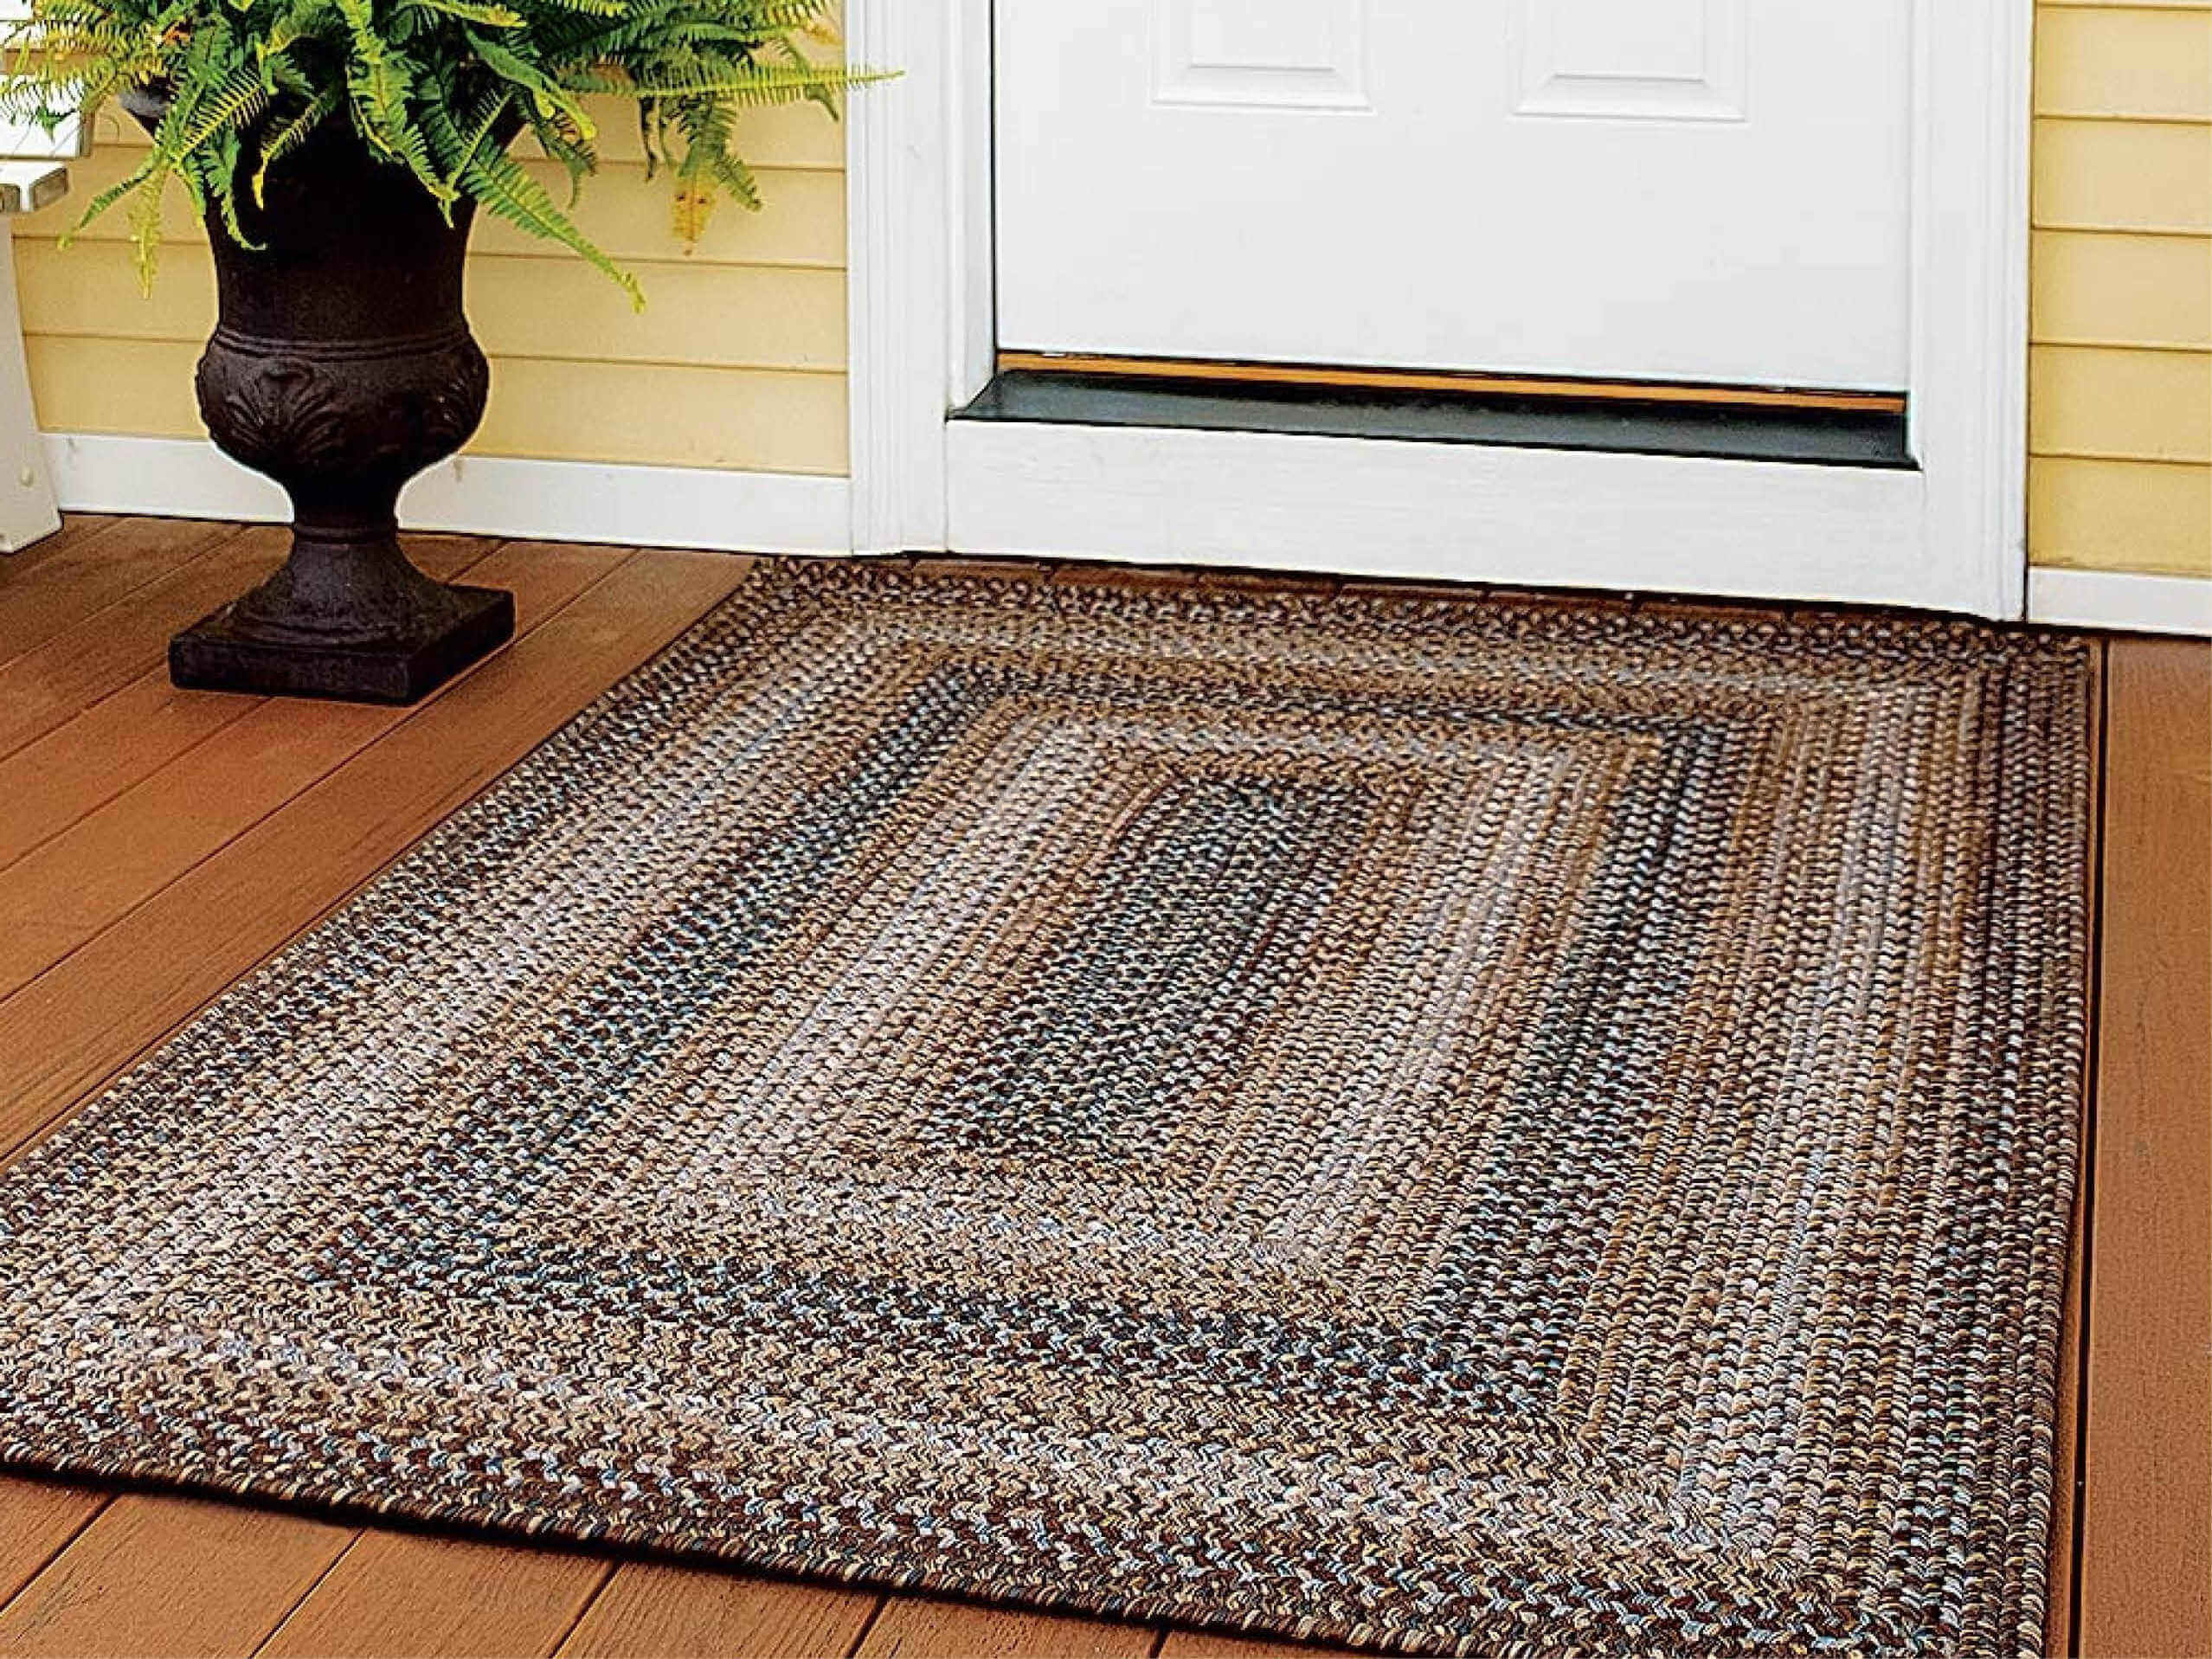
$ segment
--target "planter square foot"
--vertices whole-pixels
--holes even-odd
[[[217,611],[171,638],[169,653],[171,682],[181,688],[404,704],[415,702],[513,637],[513,595],[503,590],[456,586],[446,589],[456,603],[415,637],[369,646],[344,646],[260,635],[234,622],[231,606]]]

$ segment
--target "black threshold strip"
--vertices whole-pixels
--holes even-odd
[[[1277,433],[1891,468],[1912,467],[1905,413],[1776,407],[1355,388],[1013,369],[1001,370],[955,420]]]

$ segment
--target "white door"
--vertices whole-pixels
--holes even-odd
[[[1913,6],[1903,0],[997,0],[995,70],[999,343],[1005,349],[1843,388],[1905,388],[1910,363]]]

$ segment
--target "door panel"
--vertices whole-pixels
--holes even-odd
[[[1366,107],[1365,0],[1284,0],[1264,7],[1245,0],[1155,0],[1153,97],[1163,104],[1361,109]]]
[[[1513,111],[1521,114],[1740,121],[1746,119],[1746,0],[1515,0],[1521,35],[1521,82]]]
[[[1000,342],[1008,349],[1806,386],[1892,388],[1907,382],[1911,33],[1908,0],[999,0],[996,69]]]

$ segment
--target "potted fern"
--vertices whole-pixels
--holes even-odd
[[[739,114],[756,106],[812,100],[831,113],[852,77],[809,56],[809,46],[828,41],[828,0],[35,0],[4,38],[11,68],[0,109],[48,123],[117,101],[151,134],[141,164],[90,204],[85,218],[125,205],[142,280],[151,282],[166,190],[177,186],[207,222],[215,253],[220,320],[196,374],[200,410],[220,447],[283,485],[293,505],[292,552],[279,573],[171,641],[171,675],[180,685],[408,703],[511,636],[513,604],[506,593],[433,582],[409,563],[395,538],[395,498],[408,478],[457,450],[477,428],[488,396],[488,367],[462,312],[462,267],[473,219],[485,210],[587,258],[642,303],[637,284],[580,230],[566,209],[509,151],[525,132],[581,185],[598,163],[593,95],[631,100],[650,164],[671,176],[676,234],[695,239],[718,197],[758,205],[751,177],[733,145]]]

